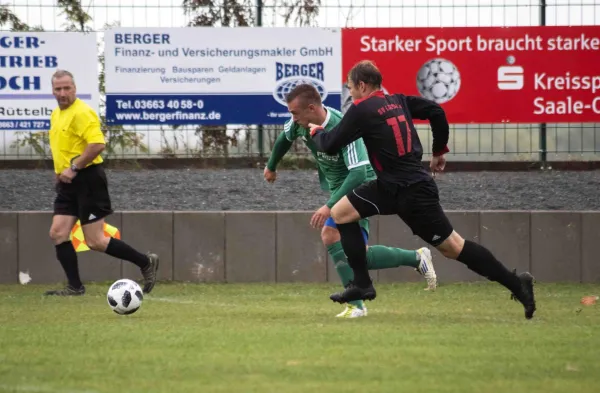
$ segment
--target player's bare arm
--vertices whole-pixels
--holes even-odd
[[[265,166],[263,174],[264,178],[267,182],[272,183],[276,181],[277,175],[277,173],[278,172],[269,170],[267,166],[266,168]]]
[[[331,214],[332,208],[337,205],[339,201],[343,199],[347,193],[356,188],[365,182],[367,178],[366,166],[355,167],[349,170],[348,175],[338,190],[333,193],[325,205],[316,211],[311,220],[311,225],[316,228],[322,228],[325,221]]]
[[[310,224],[313,228],[317,228],[320,229],[324,227],[325,221],[329,218],[331,213],[331,209],[326,205],[324,205],[315,212],[311,218]]]

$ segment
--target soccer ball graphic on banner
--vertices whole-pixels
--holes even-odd
[[[120,279],[112,284],[109,289],[107,295],[107,300],[109,305],[114,312],[121,315],[127,315],[135,313],[140,307],[142,303],[143,297],[142,289],[135,281],[128,279]]]
[[[273,94],[274,97],[277,102],[284,106],[287,106],[286,97],[289,92],[297,86],[301,84],[310,84],[314,86],[320,95],[323,102],[327,96],[327,92],[324,85],[319,81],[314,79],[308,78],[301,78],[295,79],[289,79],[284,81],[277,86]]]
[[[461,80],[459,72],[455,65],[447,59],[437,58],[428,61],[422,65],[417,74],[417,88],[419,92],[423,97],[431,100],[439,104],[447,102],[454,98],[457,94],[460,88]]]

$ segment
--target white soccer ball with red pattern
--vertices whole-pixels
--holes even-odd
[[[128,279],[120,279],[112,284],[109,289],[107,295],[107,300],[109,305],[114,312],[120,315],[129,315],[135,313],[141,306],[143,299],[143,293],[141,288],[135,281]]]

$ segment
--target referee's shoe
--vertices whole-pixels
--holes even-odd
[[[141,269],[142,274],[144,283],[143,290],[144,294],[150,293],[155,285],[157,276],[157,272],[159,265],[159,256],[153,253],[148,253],[147,255],[149,260],[149,264],[145,268]]]
[[[521,283],[521,291],[518,293],[511,293],[511,299],[521,302],[523,305],[526,319],[532,319],[534,314],[536,310],[536,305],[533,287],[535,279],[529,272],[523,272],[517,275]],[[516,273],[516,269],[514,269],[512,273]]]

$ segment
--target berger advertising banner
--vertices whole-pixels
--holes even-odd
[[[418,95],[434,100],[443,106],[451,123],[499,123],[504,122],[521,123],[600,122],[600,26],[546,27],[531,27],[413,28],[363,28],[342,30],[343,80],[355,62],[366,59],[374,61],[383,73],[383,88],[391,93]]]
[[[78,97],[97,109],[99,100],[97,43],[95,33],[57,32],[0,32],[0,130],[45,131],[50,128],[50,116],[57,103],[52,93],[51,76],[58,69],[67,70],[74,74]]]
[[[341,105],[341,30],[313,28],[209,28],[117,28],[106,31],[105,40],[107,122],[115,124],[200,124],[281,124],[289,118],[285,96],[297,84],[304,82],[313,84],[321,94],[325,104],[339,109]]]

